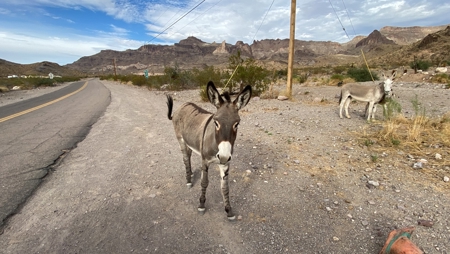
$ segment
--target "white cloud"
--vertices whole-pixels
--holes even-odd
[[[121,0],[3,0],[0,12],[2,25],[0,29],[0,57],[20,62],[20,59],[32,59],[33,54],[35,61],[49,60],[63,64],[75,61],[80,57],[97,53],[102,49],[124,50],[131,48],[137,48],[147,42],[168,44],[177,42],[189,36],[194,36],[204,41],[226,41],[233,44],[237,41],[251,43],[255,40],[289,38],[290,8],[290,1],[256,0],[252,1],[230,0],[207,0],[193,10],[200,0],[173,0],[169,1]],[[385,26],[427,26],[449,24],[450,3],[446,0],[363,0],[331,0],[332,7],[329,0],[297,1],[296,30],[296,38],[305,40],[345,42],[349,40],[343,29],[349,34],[350,39],[357,35],[367,35],[375,29],[380,29]],[[80,10],[80,16],[88,10],[99,16],[98,20],[92,20],[92,24],[105,24],[102,26],[88,27],[88,23],[79,28],[74,21],[75,17],[63,15],[71,10]],[[52,24],[34,25],[33,17],[50,17],[56,21]],[[193,11],[180,20],[181,16],[192,10]],[[64,8],[58,13],[54,8]],[[21,17],[27,17],[27,22],[22,21]],[[167,30],[154,39],[163,30]],[[273,2],[271,9],[266,12]]]
[[[65,64],[70,63],[84,56],[93,55],[104,49],[124,50],[139,47],[143,43],[138,41],[128,40],[118,37],[104,37],[99,39],[98,37],[80,37],[76,38],[72,37],[42,37],[4,32],[0,34],[0,54],[5,60],[14,59],[15,62],[24,63],[32,63],[42,61],[49,61],[56,62],[60,64]]]

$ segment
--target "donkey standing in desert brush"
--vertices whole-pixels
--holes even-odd
[[[387,97],[391,95],[393,81],[397,73],[398,72],[394,71],[389,78],[383,72],[382,76],[385,80],[377,85],[365,85],[356,83],[352,83],[346,84],[342,86],[341,93],[339,101],[340,107],[339,114],[340,118],[343,118],[342,113],[343,108],[345,108],[345,113],[347,118],[351,118],[348,112],[348,108],[351,101],[353,99],[364,102],[368,102],[368,106],[366,107],[367,121],[370,121],[370,118],[375,119],[376,105],[381,102]]]
[[[176,137],[180,146],[186,171],[186,178],[188,187],[192,186],[191,178],[192,176],[191,163],[190,159],[193,151],[201,156],[202,160],[201,189],[200,203],[197,210],[202,213],[205,211],[206,191],[209,182],[208,177],[209,164],[218,163],[220,171],[221,181],[221,189],[226,212],[229,220],[235,219],[229,200],[229,193],[228,178],[230,161],[232,157],[234,143],[237,136],[237,131],[240,119],[238,111],[247,105],[251,97],[252,91],[249,85],[244,88],[232,103],[230,97],[226,92],[222,97],[217,90],[212,81],[207,84],[207,95],[209,100],[217,109],[215,114],[209,112],[192,103],[185,103],[178,108],[172,115],[173,104],[173,100],[171,96],[167,94],[168,117],[173,123]]]

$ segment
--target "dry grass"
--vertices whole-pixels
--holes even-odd
[[[433,156],[437,153],[445,155],[450,155],[450,112],[447,112],[444,116],[435,118],[429,118],[422,114],[417,115],[411,119],[406,118],[402,115],[398,115],[386,121],[372,124],[368,126],[360,135],[360,139],[363,144],[369,147],[376,142],[377,146],[369,148],[375,150],[385,151],[390,149],[395,150],[401,150],[406,153],[417,156],[428,157]],[[434,165],[449,165],[448,156],[444,156],[442,160],[436,160]]]

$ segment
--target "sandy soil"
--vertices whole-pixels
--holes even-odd
[[[378,148],[376,163],[370,157],[375,153],[358,140],[356,133],[364,131],[369,125],[363,117],[364,104],[351,104],[351,119],[340,119],[338,115],[338,87],[294,86],[292,101],[253,98],[241,114],[241,122],[230,174],[230,192],[232,206],[238,217],[235,222],[227,221],[221,198],[218,170],[211,170],[206,205],[208,210],[203,216],[196,213],[199,195],[200,158],[193,155],[194,187],[186,189],[182,158],[170,121],[166,118],[165,92],[155,91],[109,82],[103,82],[111,90],[112,101],[105,114],[92,128],[91,132],[67,157],[30,199],[20,212],[9,220],[0,238],[3,253],[149,253],[379,253],[390,230],[411,226],[417,227],[411,239],[427,253],[450,253],[450,183],[443,181],[445,176],[450,177],[449,149],[439,151],[446,163],[434,164],[434,154],[418,156],[407,151]],[[394,88],[406,116],[415,113],[410,102],[415,96],[425,105],[430,115],[441,115],[449,111],[450,91],[437,84],[396,82]],[[199,101],[198,91],[170,92],[175,100],[175,108],[185,101],[195,102],[212,111],[214,106]],[[426,159],[430,162],[422,169],[412,169],[417,159]],[[432,227],[418,225],[419,220],[432,221]],[[382,120],[381,107],[376,116]]]

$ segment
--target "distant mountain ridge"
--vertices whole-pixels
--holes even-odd
[[[183,69],[202,68],[206,66],[215,66],[219,68],[227,68],[229,56],[239,51],[243,57],[252,57],[262,64],[277,68],[286,68],[289,50],[289,39],[267,39],[255,41],[250,45],[241,41],[231,44],[224,41],[220,43],[213,42],[211,43],[205,42],[198,38],[192,36],[172,45],[144,45],[135,50],[130,49],[123,51],[103,50],[96,54],[82,57],[73,63],[63,66],[48,62],[44,62],[28,65],[22,65],[0,60],[0,76],[15,74],[17,75],[42,73],[47,75],[50,71],[56,75],[70,75],[78,73],[93,75],[112,74],[115,67],[118,74],[141,73],[146,69],[154,73],[161,73],[166,66],[177,66]],[[395,27],[387,26],[375,31],[367,36],[357,36],[352,40],[346,43],[340,43],[328,41],[308,41],[296,40],[294,64],[298,66],[331,65],[343,64],[351,62],[364,50],[368,53],[368,57],[375,57],[379,59],[384,59],[382,55],[419,42],[425,39],[431,41],[442,40],[442,36],[432,36],[433,33],[444,30],[447,26],[421,27]],[[440,54],[441,48],[437,48],[435,54],[445,56],[445,52]],[[393,60],[386,57],[385,62]]]
[[[46,61],[30,64],[19,64],[0,59],[0,76],[5,77],[11,75],[16,75],[18,76],[23,75],[30,76],[28,75],[37,76],[46,76],[50,73],[61,76],[79,76],[84,75],[84,73],[66,66],[60,66],[59,64]]]
[[[383,36],[378,30],[374,30],[369,36],[360,40],[356,45],[357,48],[363,46],[367,45],[384,44],[397,44],[392,40],[387,39],[385,36]]]

